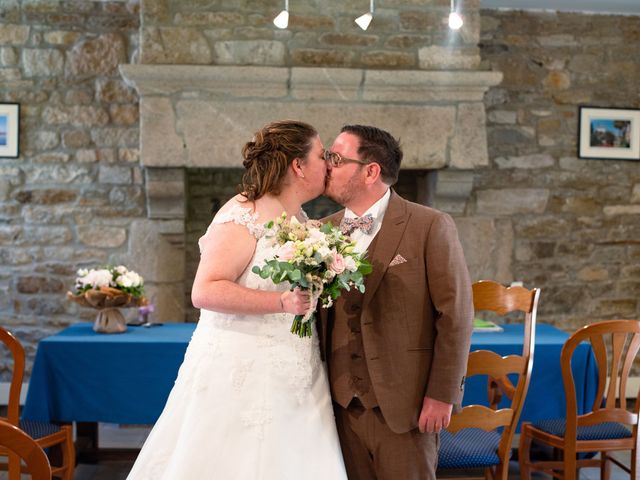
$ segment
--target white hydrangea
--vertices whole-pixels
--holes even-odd
[[[117,285],[127,288],[140,286],[143,282],[143,278],[135,272],[131,271],[127,271],[126,273],[117,277],[116,281]]]
[[[82,286],[89,286],[93,288],[104,287],[109,287],[112,281],[112,275],[110,271],[106,269],[91,269],[84,275],[82,275],[76,279],[77,283]],[[78,270],[78,274],[82,273]]]

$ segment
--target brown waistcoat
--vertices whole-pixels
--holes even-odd
[[[368,369],[362,336],[360,320],[364,295],[354,288],[348,292],[344,291],[336,301],[331,313],[331,352],[328,364],[331,388],[334,401],[346,408],[354,397],[358,398],[366,408],[372,408],[378,405]],[[377,235],[368,248],[368,255],[371,256],[376,243]]]

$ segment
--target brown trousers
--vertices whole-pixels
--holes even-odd
[[[349,480],[434,480],[438,457],[439,433],[420,433],[417,429],[403,434],[394,433],[387,425],[379,408],[367,409],[355,398],[346,409],[334,402],[334,408],[338,432],[345,464]]]

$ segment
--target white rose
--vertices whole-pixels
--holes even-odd
[[[355,272],[357,269],[357,265],[353,257],[349,256],[345,256],[345,268],[351,272]]]
[[[130,271],[129,274],[131,278],[133,288],[139,286],[143,284],[143,277],[138,274],[135,272]]]
[[[332,256],[332,250],[326,246],[321,246],[317,251],[317,252],[321,257],[324,260]]]

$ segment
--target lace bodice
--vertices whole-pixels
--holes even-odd
[[[229,209],[216,215],[209,226],[206,232],[198,241],[201,253],[203,246],[203,242],[211,232],[213,225],[228,223],[232,222],[246,227],[250,234],[256,238],[257,242],[253,257],[249,264],[237,281],[237,284],[250,288],[272,291],[283,291],[289,288],[290,284],[286,283],[276,285],[269,279],[262,279],[251,271],[254,266],[262,266],[265,261],[274,257],[276,248],[269,239],[265,237],[266,230],[264,225],[258,223],[258,213],[248,208],[235,204]],[[306,214],[303,210],[299,211],[303,221],[309,220]]]

